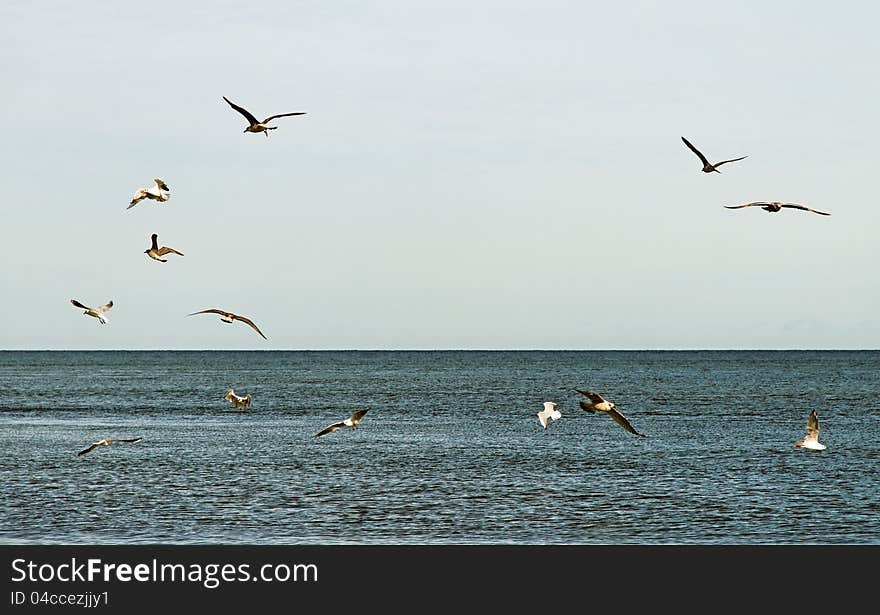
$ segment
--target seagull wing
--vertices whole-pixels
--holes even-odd
[[[366,408],[354,412],[351,416],[351,420],[355,423],[359,422],[362,418],[371,408]]]
[[[799,204],[791,203],[785,203],[780,205],[781,207],[786,208],[791,208],[803,210],[827,216],[832,214],[812,209],[808,207]]]
[[[588,403],[585,401],[579,401],[579,406],[584,410],[591,413],[595,413],[596,411],[592,404]]]
[[[233,319],[239,320],[247,324],[252,328],[265,339],[268,339],[253,322],[249,318],[237,315],[233,315]]]
[[[112,439],[108,440],[108,442],[113,443],[135,443],[140,441],[144,438],[140,437],[136,437],[138,438],[124,439]]]
[[[819,434],[819,423],[817,414],[815,410],[812,410],[807,420],[806,429],[806,434],[804,441],[809,441],[818,442]]]
[[[87,306],[74,299],[70,299],[71,303],[75,306],[86,310],[90,309],[92,309]]]
[[[111,300],[106,304],[96,309],[97,313],[102,313],[106,312],[111,308],[113,307],[113,301]]]
[[[153,233],[151,236],[151,249],[153,250],[157,250],[158,248],[157,237],[157,233]]]
[[[340,421],[342,422],[337,422],[330,425],[325,428],[313,436],[318,437],[345,427],[344,421]]]
[[[613,408],[607,412],[611,417],[615,421],[622,426],[629,432],[640,436],[645,437],[644,434],[637,432],[630,422],[620,411],[615,408]]]
[[[192,313],[187,315],[188,316],[205,313],[213,313],[222,315],[226,315],[229,313],[218,309],[211,308],[213,309],[207,309]]]
[[[245,109],[233,103],[224,96],[223,95],[223,99],[234,109],[243,115],[248,121],[251,125],[255,125],[259,123],[253,115]]]
[[[595,404],[602,403],[606,401],[601,395],[595,392],[591,391],[585,391],[578,389],[574,389],[587,397]]]
[[[162,256],[169,253],[178,254],[176,255],[184,256],[184,254],[172,248],[166,246],[162,246],[162,247],[158,249],[158,256]],[[155,245],[154,248],[155,250]]]
[[[93,444],[77,453],[78,457],[86,454],[90,452],[99,446],[100,446],[100,443],[93,443]]]
[[[746,158],[749,156],[745,156],[737,158],[726,160],[716,163],[713,165],[716,167],[720,166],[729,162],[738,161]]]
[[[159,189],[165,191],[170,192],[170,189],[164,181],[158,178],[155,178],[154,181]]]
[[[270,116],[263,120],[263,124],[267,123],[273,119],[289,116],[302,115],[306,114],[306,112],[290,112],[292,113],[287,113],[274,115]]]
[[[754,206],[764,206],[769,205],[769,202],[753,202],[735,206],[724,206],[725,208],[732,209],[736,209]]]
[[[127,209],[129,209],[145,198],[147,197],[147,193],[145,189],[141,189],[136,191],[133,196]]]
[[[704,164],[704,165],[708,165],[709,163],[705,156],[690,143],[687,139],[682,136],[681,139],[693,153],[695,153]]]

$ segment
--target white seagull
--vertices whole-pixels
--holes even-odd
[[[161,262],[167,262],[167,259],[160,258],[163,256],[170,253],[176,254],[184,257],[184,254],[172,248],[166,246],[158,247],[157,234],[153,233],[151,236],[151,247],[143,252],[151,258]]]
[[[242,107],[235,104],[224,96],[223,99],[234,109],[243,115],[249,123],[249,126],[242,131],[256,133],[263,132],[268,138],[268,131],[277,129],[277,126],[267,126],[268,122],[277,118],[289,116],[302,115],[307,112],[295,112],[273,115],[268,117],[261,122],[256,119],[251,113]]]
[[[724,206],[725,208],[732,209],[737,209],[756,206],[761,208],[768,212],[773,213],[778,212],[783,208],[789,208],[807,211],[826,216],[830,216],[832,214],[812,209],[801,204],[793,203],[774,202],[764,201],[757,201],[735,206]]]
[[[97,308],[91,308],[72,298],[70,301],[76,307],[84,309],[84,315],[88,315],[97,318],[101,324],[106,324],[107,320],[105,314],[109,309],[113,307],[113,301],[111,300],[106,304]]]
[[[556,410],[557,403],[550,401],[543,402],[544,408],[543,410],[537,413],[540,422],[543,428],[547,429],[549,419],[550,420],[558,420],[562,416],[560,411]]]
[[[806,425],[806,434],[803,440],[799,440],[794,443],[795,447],[813,450],[826,450],[826,445],[819,442],[819,423],[816,411],[813,409],[809,414]]]
[[[733,159],[726,160],[713,164],[709,163],[705,156],[690,143],[687,139],[682,136],[681,139],[687,145],[689,149],[697,155],[703,164],[702,171],[706,173],[716,172],[720,173],[717,168],[718,167],[729,162],[738,161],[748,157],[749,156],[745,156]]]
[[[575,390],[588,398],[591,402],[580,401],[579,406],[584,410],[592,414],[597,411],[601,411],[605,413],[629,432],[644,437],[648,437],[643,434],[635,430],[629,420],[619,411],[614,403],[606,400],[598,393],[591,391],[586,391],[575,388]]]
[[[260,330],[253,321],[246,317],[222,310],[211,308],[213,309],[208,309],[189,314],[188,316],[205,313],[212,313],[219,314],[222,322],[231,323],[238,320],[248,325],[252,328],[265,339],[268,339]]]
[[[249,393],[244,396],[240,396],[236,395],[233,389],[229,389],[224,395],[224,399],[230,402],[236,409],[244,407],[250,407],[253,398],[252,394]]]
[[[136,438],[128,439],[103,439],[93,443],[88,447],[77,453],[78,457],[84,455],[101,446],[109,447],[113,443],[136,443],[143,439],[141,436]]]
[[[352,415],[342,421],[331,424],[313,436],[318,437],[343,428],[357,429],[364,416],[369,410],[371,408],[367,408],[358,410],[351,414]]]
[[[158,178],[154,178],[155,186],[141,189],[135,192],[127,208],[129,209],[145,198],[156,200],[162,203],[170,199],[170,189],[164,181]]]

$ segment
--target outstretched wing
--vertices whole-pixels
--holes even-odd
[[[767,202],[753,202],[735,206],[724,206],[725,208],[732,209],[736,209],[754,206],[765,206],[770,204]]]
[[[247,324],[255,330],[259,334],[265,339],[268,339],[260,330],[249,318],[237,315],[233,315],[233,319],[239,320]]]
[[[631,433],[644,437],[647,437],[643,434],[637,432],[630,422],[620,411],[615,408],[613,408],[607,412],[611,417],[613,419]]]
[[[248,121],[252,126],[259,123],[253,115],[245,109],[233,103],[224,96],[223,95],[223,99],[234,109],[243,115]]]
[[[158,178],[155,178],[154,181],[159,189],[170,192],[170,189],[164,181]]]
[[[351,416],[351,420],[356,423],[361,420],[361,419],[371,408],[366,408],[353,412]]]
[[[127,209],[129,209],[145,198],[147,197],[147,193],[145,189],[141,189],[136,191],[133,196]]]
[[[270,116],[263,120],[263,125],[274,119],[282,117],[298,115],[303,115],[307,112],[290,112],[292,113],[279,114]]]
[[[124,439],[110,439],[109,442],[112,443],[133,443],[141,441],[144,438],[140,437],[136,437],[138,438]]]
[[[85,449],[84,449],[77,453],[78,457],[86,454],[90,452],[96,448],[101,444],[97,443],[93,443],[93,444]]]
[[[819,423],[817,414],[815,410],[812,410],[808,417],[806,427],[806,434],[804,441],[809,441],[818,442],[819,434]]]
[[[227,312],[217,309],[211,308],[213,309],[207,309],[196,312],[189,314],[188,315],[188,316],[205,313],[213,313],[221,315],[225,315],[228,313]]]
[[[729,162],[738,161],[746,158],[749,156],[745,156],[737,158],[728,160],[726,160],[715,163],[714,166],[716,167],[720,166]]]
[[[576,391],[584,395],[590,399],[594,404],[602,403],[606,401],[601,395],[595,392],[591,391],[586,391],[575,388]]]
[[[313,436],[318,437],[332,432],[345,427],[345,422],[338,422],[330,425],[325,428]]]
[[[165,246],[158,249],[158,255],[161,256],[170,253],[176,254],[184,257],[184,254],[172,248]]]
[[[106,304],[96,309],[97,313],[102,313],[106,312],[111,308],[113,307],[113,301],[111,300]]]
[[[703,163],[704,165],[708,165],[709,163],[705,156],[690,143],[687,139],[682,136],[681,138],[682,140],[692,152],[696,154]]]
[[[89,308],[89,307],[74,299],[71,299],[70,302],[75,306],[87,310],[92,308]]]
[[[792,208],[796,209],[803,210],[827,216],[832,214],[812,209],[808,207],[799,204],[791,203],[784,203],[779,206],[786,208]]]

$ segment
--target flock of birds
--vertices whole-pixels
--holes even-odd
[[[628,432],[641,437],[647,437],[635,429],[630,421],[617,407],[615,403],[607,400],[596,392],[574,388],[577,392],[586,398],[579,401],[580,408],[591,414],[598,412],[605,413]],[[271,115],[260,122],[252,113],[223,96],[223,100],[246,119],[248,124],[243,132],[262,133],[268,138],[270,130],[275,130],[278,126],[270,126],[269,122],[274,119],[305,114],[305,112],[293,112]],[[143,200],[148,199],[163,203],[170,199],[170,188],[161,178],[154,178],[154,185],[137,190],[132,197],[126,209],[130,209]],[[759,207],[770,213],[778,212],[785,208],[802,210],[826,216],[831,213],[816,210],[801,204],[775,201],[756,201],[743,204],[723,207],[730,209]],[[803,440],[794,442],[795,447],[813,450],[825,450],[826,446],[819,442],[819,423],[816,411],[812,410],[808,416],[806,434]],[[268,339],[251,319],[225,310],[211,308],[191,313],[186,316],[201,314],[218,314],[222,322],[229,323],[239,321],[249,326],[264,339]],[[369,408],[354,411],[347,419],[332,423],[313,436],[319,437],[341,429],[357,429]],[[703,173],[722,173],[717,167],[748,158],[742,156],[713,163],[683,135],[680,140],[701,160]],[[152,233],[150,248],[144,251],[150,258],[164,263],[168,260],[163,257],[169,254],[184,256],[182,252],[167,246],[158,246],[158,234]],[[90,307],[74,299],[70,299],[73,305],[84,310],[83,314],[95,317],[101,325],[107,323],[106,313],[115,305],[112,300],[99,307]],[[554,401],[544,401],[542,410],[537,413],[540,424],[546,430],[551,422],[560,419],[562,415]],[[233,389],[229,389],[223,396],[235,409],[250,408],[254,397],[249,393],[244,396],[237,395]],[[107,447],[114,443],[136,443],[144,438],[139,437],[128,439],[104,439],[94,443],[77,454],[84,455],[100,447]]]

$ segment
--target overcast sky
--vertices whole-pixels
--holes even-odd
[[[880,10],[874,3],[732,2],[439,1],[95,2],[8,0],[0,4],[2,93],[2,285],[6,317],[0,321],[0,349],[532,349],[880,348],[880,206],[877,195],[880,37],[875,36]],[[222,95],[262,117],[299,110],[307,115],[276,119],[270,137],[242,132],[246,123]],[[721,207],[759,200],[793,201],[833,213],[829,218],[801,211],[728,210]],[[146,200],[126,210],[131,194],[157,176],[169,184],[172,196],[166,203]],[[224,324],[214,315],[185,316],[209,307],[251,316],[269,340],[240,323]],[[686,136],[712,160],[749,156],[707,175],[679,137]],[[186,255],[161,264],[144,255],[152,233]],[[70,304],[71,297],[91,306],[114,300],[106,327]]]

